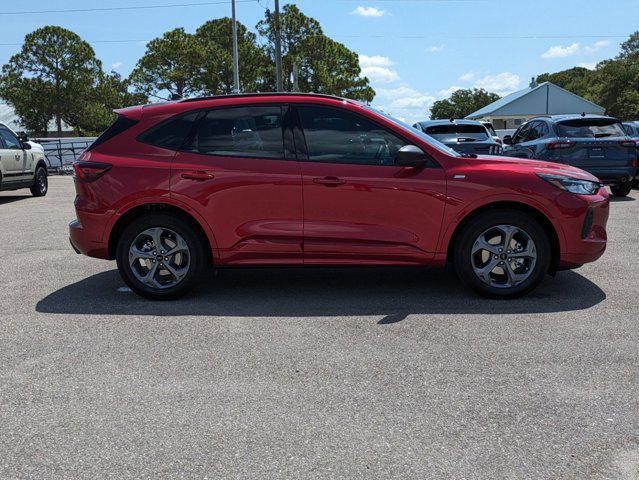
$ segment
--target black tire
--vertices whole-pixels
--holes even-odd
[[[549,270],[551,262],[551,251],[550,242],[547,234],[540,224],[531,216],[519,211],[506,209],[500,209],[482,213],[468,222],[456,238],[453,259],[456,272],[461,281],[484,297],[503,299],[520,297],[534,290],[541,282]],[[480,279],[473,267],[472,250],[476,240],[487,230],[498,225],[511,225],[525,231],[535,244],[537,257],[536,262],[529,275],[523,282],[511,287],[497,287],[489,285]]]
[[[41,197],[46,195],[48,190],[48,181],[47,172],[45,168],[41,166],[36,168],[34,179],[34,183],[30,190],[34,197]]]
[[[611,190],[612,194],[616,197],[624,197],[628,195],[631,191],[632,189],[632,182],[627,182],[621,185],[611,186]]]
[[[119,272],[123,280],[132,291],[146,298],[154,300],[171,300],[176,299],[184,295],[194,288],[206,267],[209,256],[205,252],[205,243],[189,223],[173,215],[160,213],[141,216],[135,220],[124,229],[117,244],[116,259]],[[188,246],[190,263],[188,268],[188,272],[180,282],[173,286],[164,289],[154,288],[140,281],[133,272],[129,260],[129,251],[132,244],[141,233],[150,228],[159,227],[171,230],[181,236]]]

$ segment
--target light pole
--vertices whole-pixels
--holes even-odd
[[[276,76],[276,91],[279,92],[283,91],[282,79],[281,38],[280,14],[279,7],[279,0],[275,0],[275,54]]]
[[[235,0],[232,0],[232,25],[233,47],[233,64],[234,80],[233,93],[237,94],[240,93],[239,70],[238,45],[237,33],[236,14]]]

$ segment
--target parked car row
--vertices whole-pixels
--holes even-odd
[[[502,148],[501,143],[497,141],[489,131],[485,125],[478,121],[470,120],[433,120],[415,123],[414,127],[423,132],[447,146],[463,154],[475,154],[498,155],[502,153]]]
[[[122,278],[133,291],[152,299],[176,298],[190,290],[207,268],[255,265],[397,265],[442,266],[450,262],[463,282],[485,296],[504,298],[518,297],[532,290],[549,274],[597,260],[605,252],[609,197],[599,180],[588,172],[566,165],[474,153],[476,146],[498,154],[497,145],[481,124],[462,122],[427,124],[418,129],[360,102],[317,94],[251,94],[192,99],[118,110],[118,120],[75,162],[76,218],[70,225],[70,241],[78,253],[116,261]],[[466,153],[460,153],[430,136],[434,135]]]
[[[419,122],[413,126],[462,154],[489,154],[546,161],[574,166],[590,172],[611,188],[614,196],[626,196],[637,183],[637,167],[639,132],[639,123],[631,122],[622,125],[616,118],[605,116],[565,115],[559,116],[534,118],[522,125],[511,135],[504,136],[503,148],[494,140],[488,128],[480,122],[467,120],[440,120]]]

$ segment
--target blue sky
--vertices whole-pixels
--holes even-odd
[[[282,0],[280,4],[295,3],[304,13],[318,19],[327,34],[359,54],[363,68],[378,94],[373,104],[410,121],[426,118],[433,101],[448,96],[454,88],[482,87],[503,95],[526,86],[533,75],[557,71],[577,65],[591,67],[599,61],[617,55],[619,43],[638,28],[639,0],[539,0],[533,1],[491,0],[300,0],[289,2]],[[145,42],[175,27],[182,27],[191,32],[208,19],[230,16],[230,4],[200,5],[165,8],[95,12],[6,14],[12,12],[201,3],[206,0],[27,0],[4,5],[1,10],[0,60],[3,64],[18,50],[25,34],[48,23],[70,28],[91,43],[106,69],[114,69],[127,76],[145,50]],[[237,19],[252,29],[263,16],[265,7],[273,7],[273,0],[242,0],[237,5]]]

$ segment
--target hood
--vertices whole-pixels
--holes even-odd
[[[468,159],[469,162],[478,162],[502,167],[509,170],[526,171],[533,173],[545,173],[569,176],[575,178],[591,181],[599,181],[595,176],[579,168],[564,164],[536,160],[499,156],[480,156],[476,159]]]
[[[44,150],[41,144],[31,141],[26,142],[30,145],[32,150],[42,153],[44,153]]]

